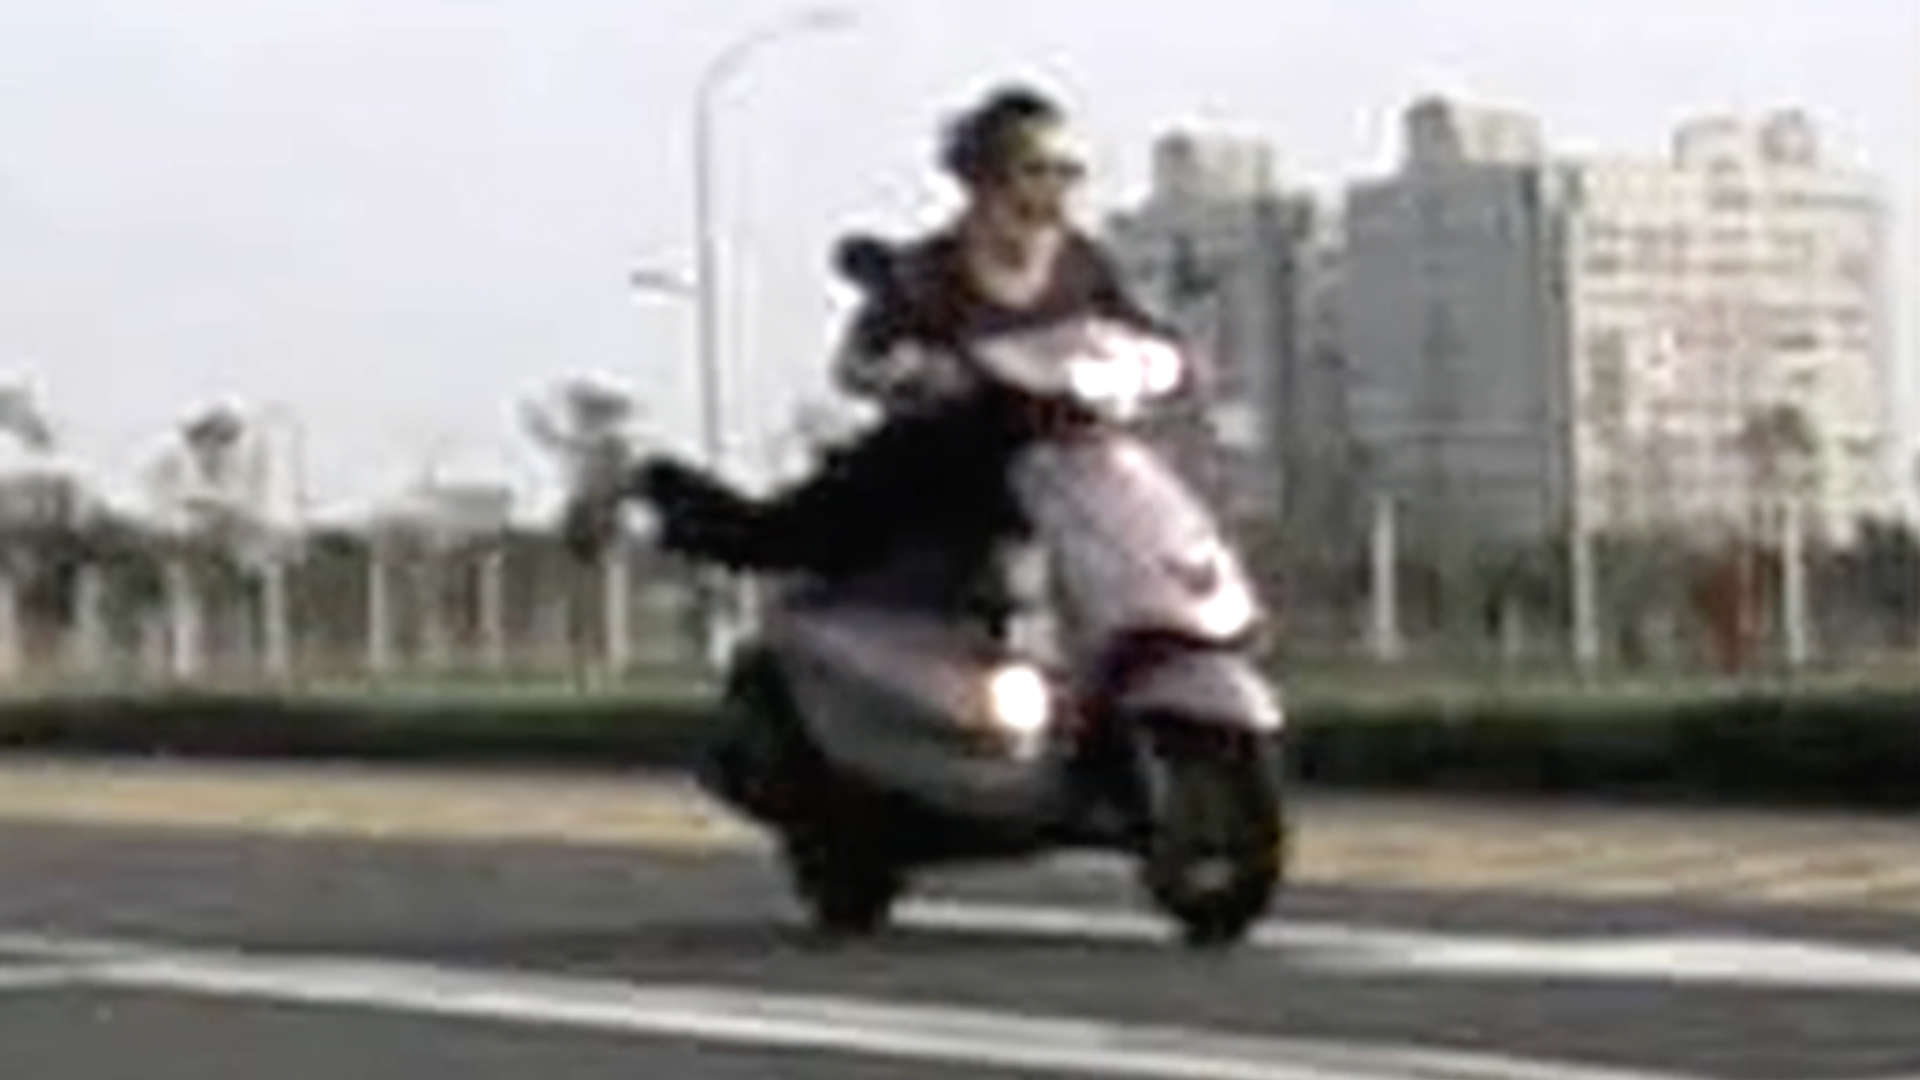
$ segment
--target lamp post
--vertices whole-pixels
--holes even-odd
[[[723,463],[722,408],[719,365],[718,254],[715,215],[714,113],[719,90],[741,69],[752,54],[770,44],[807,34],[841,29],[853,24],[852,12],[839,8],[811,8],[800,10],[741,37],[715,55],[701,71],[696,84],[693,121],[694,213],[696,236],[694,284],[701,386],[702,444],[710,467],[719,469]]]
[[[695,307],[697,364],[699,369],[701,441],[706,465],[717,473],[724,467],[723,409],[719,338],[719,264],[716,222],[714,115],[719,91],[762,47],[810,33],[842,29],[853,24],[854,16],[847,8],[803,8],[738,38],[714,55],[700,71],[695,86],[692,133],[695,264],[690,282],[670,273],[641,270],[629,275],[632,287],[692,300]],[[718,663],[724,643],[714,601],[719,590],[713,589],[707,594],[705,626],[709,659]]]

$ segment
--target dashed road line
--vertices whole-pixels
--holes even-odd
[[[70,964],[26,964],[14,966],[0,965],[0,993],[42,990],[67,986],[83,980],[85,973],[84,967]]]
[[[1253,930],[1251,946],[1291,954],[1290,963],[1343,975],[1514,978],[1871,991],[1920,994],[1920,952],[1764,937],[1703,934],[1580,935],[1551,937],[1447,933],[1274,919]],[[1064,907],[923,900],[903,904],[898,918],[903,925],[956,933],[1013,933],[1070,940],[1169,942],[1175,933],[1166,921],[1144,913]]]
[[[1344,1043],[933,1005],[916,1005],[694,985],[641,984],[453,968],[358,957],[291,956],[20,935],[0,935],[0,950],[80,962],[70,970],[88,986],[570,1028],[799,1051],[826,1052],[1042,1073],[1189,1080],[1690,1080],[1677,1074],[1597,1067],[1495,1054]]]

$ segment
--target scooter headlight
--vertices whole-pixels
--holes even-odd
[[[1072,394],[1084,405],[1120,419],[1130,419],[1148,400],[1163,397],[1178,389],[1186,367],[1180,351],[1166,342],[1124,334],[1101,333],[1098,328],[1090,332],[1091,349],[1068,362],[1067,377]]]
[[[1044,676],[1030,664],[1016,663],[1002,666],[990,676],[987,687],[987,707],[992,721],[1005,732],[1022,740],[1033,740],[1044,731],[1051,719],[1052,707],[1051,693]]]
[[[1250,591],[1244,584],[1232,578],[1223,578],[1196,607],[1195,615],[1201,629],[1209,636],[1220,639],[1232,639],[1245,632],[1252,624],[1256,616],[1255,604]]]
[[[1164,397],[1178,389],[1185,371],[1185,362],[1179,350],[1166,342],[1153,341],[1142,344],[1140,353],[1145,393],[1154,397]]]
[[[1068,380],[1075,398],[1082,404],[1109,415],[1123,418],[1131,416],[1138,408],[1145,392],[1145,371],[1132,357],[1077,358],[1068,363]]]

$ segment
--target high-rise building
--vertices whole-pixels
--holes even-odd
[[[1287,543],[1323,554],[1350,549],[1364,526],[1365,494],[1355,480],[1361,463],[1356,456],[1349,396],[1350,372],[1341,300],[1346,264],[1345,224],[1339,214],[1316,212],[1297,252],[1294,299],[1295,333],[1292,351],[1278,378],[1279,400],[1275,411],[1282,481],[1284,533]]]
[[[1860,516],[1890,512],[1891,376],[1885,318],[1884,214],[1869,178],[1822,162],[1813,126],[1798,112],[1781,112],[1753,121],[1723,116],[1693,121],[1678,129],[1669,159],[1591,160],[1565,163],[1566,258],[1572,354],[1580,398],[1578,451],[1594,525],[1619,531],[1679,526],[1754,527],[1788,496],[1800,501],[1810,524],[1829,540],[1846,540]]]
[[[1551,179],[1537,122],[1517,114],[1423,101],[1405,114],[1405,157],[1395,176],[1350,186],[1345,205],[1339,319],[1347,362],[1349,414],[1368,486],[1398,497],[1415,537],[1456,539],[1489,534],[1511,538],[1540,535],[1558,520],[1565,464],[1558,402],[1564,399],[1563,320],[1556,294],[1557,234]]]
[[[1887,512],[1890,425],[1882,210],[1868,178],[1823,163],[1811,123],[1791,111],[1752,121],[1717,117],[1683,125],[1666,157],[1552,161],[1535,123],[1521,116],[1426,100],[1406,114],[1407,155],[1397,174],[1349,189],[1340,305],[1353,424],[1374,486],[1397,496],[1428,539],[1534,538],[1563,528],[1576,508],[1587,526],[1609,532],[1751,530],[1790,496],[1824,537],[1844,542],[1858,516]]]
[[[1107,236],[1125,277],[1140,301],[1180,331],[1208,366],[1207,410],[1176,444],[1182,462],[1236,517],[1272,516],[1280,504],[1282,479],[1278,464],[1283,374],[1295,349],[1294,298],[1298,251],[1310,223],[1309,204],[1274,190],[1270,147],[1255,139],[1181,132],[1163,137],[1153,148],[1153,187],[1143,205],[1109,220]]]

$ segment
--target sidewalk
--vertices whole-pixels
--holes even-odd
[[[0,755],[0,820],[147,828],[218,829],[301,836],[462,842],[550,841],[589,845],[639,845],[657,848],[753,847],[763,843],[757,831],[700,794],[688,780],[670,775],[449,770],[340,764],[122,760],[89,761]]]
[[[1574,897],[1685,899],[1738,904],[1800,904],[1920,914],[1920,823],[1909,818],[1844,813],[1702,810],[1511,800],[1308,793],[1296,799],[1295,880],[1313,884],[1444,890],[1489,889]],[[454,842],[535,841],[693,851],[764,849],[764,836],[704,797],[682,778],[658,775],[456,771],[340,765],[111,761],[0,757],[0,820],[149,828],[231,829],[284,835]]]

